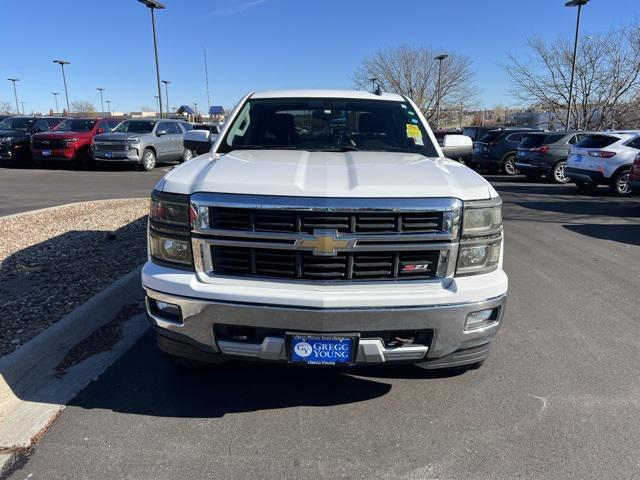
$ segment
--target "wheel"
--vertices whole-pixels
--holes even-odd
[[[553,183],[562,184],[568,183],[571,179],[565,175],[566,161],[563,160],[556,163],[553,167],[551,171],[550,178]]]
[[[194,156],[192,151],[188,149],[184,149],[181,162],[182,163],[186,162],[192,159]]]
[[[576,181],[575,184],[578,189],[584,192],[588,192],[593,190],[597,185],[595,182]]]
[[[631,191],[630,186],[629,188],[630,169],[623,169],[616,173],[612,179],[610,187],[618,196],[626,196],[630,195]]]
[[[515,167],[515,162],[516,158],[515,155],[511,154],[506,157],[503,162],[503,170],[505,174],[510,176],[517,175],[521,172]]]
[[[154,169],[156,165],[156,157],[154,152],[150,149],[145,149],[142,156],[141,167],[146,171],[150,171]]]

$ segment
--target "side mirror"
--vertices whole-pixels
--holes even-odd
[[[207,153],[210,151],[217,135],[211,134],[205,130],[193,130],[185,132],[183,139],[183,148],[196,152],[199,155]]]
[[[156,134],[158,137],[161,136],[166,135],[168,133],[167,130],[163,129],[162,130],[158,130],[157,129]]]

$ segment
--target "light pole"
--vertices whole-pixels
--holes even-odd
[[[165,86],[165,94],[166,106],[167,118],[169,118],[170,109],[169,105],[168,88],[168,84],[172,82],[167,80],[162,80],[162,84],[163,82]]]
[[[157,82],[158,98],[159,106],[160,118],[162,118],[162,104],[160,80],[160,76],[158,56],[157,43],[155,23],[155,17],[154,13],[155,9],[164,9],[165,5],[155,0],[137,0],[149,8],[151,12],[151,16],[153,36],[155,56],[156,70]]]
[[[154,95],[154,97],[156,100],[156,105],[159,110],[160,107],[160,100],[158,95]],[[159,117],[162,118],[162,117],[163,116]],[[161,116],[161,111],[160,114]]]
[[[6,80],[13,82],[13,86],[15,99],[16,105],[17,113],[20,114],[20,112],[17,94],[16,86],[16,82],[19,81],[20,81],[20,79],[14,78],[9,78]]]
[[[111,102],[110,100],[106,100],[107,105],[109,113],[110,115],[112,111],[111,108]]]
[[[65,91],[65,95],[67,107],[67,115],[71,114],[70,113],[70,110],[68,92],[66,81],[66,78],[64,69],[64,65],[66,65],[70,64],[70,62],[63,60],[55,60],[52,62],[57,63],[61,66],[62,72],[63,80]]]
[[[57,99],[57,95],[59,95],[59,92],[50,92],[54,95],[56,110],[56,114],[57,116],[59,112]]]
[[[22,106],[22,114],[25,115],[25,108],[24,106],[26,102],[22,101],[20,103]]]
[[[569,131],[569,125],[571,109],[572,98],[574,78],[576,58],[581,12],[582,5],[586,5],[589,0],[570,0],[565,3],[565,7],[578,7],[576,26],[574,42],[574,46],[570,82],[569,90],[567,111],[565,127],[565,131]]]
[[[102,92],[107,89],[99,87],[98,87],[96,89],[100,92],[101,104],[101,113],[104,113],[104,109],[103,94]]]
[[[436,130],[440,129],[439,128],[440,107],[441,93],[441,69],[442,61],[449,56],[445,54],[442,54],[435,57],[434,60],[438,60],[438,73],[437,86],[436,109]]]

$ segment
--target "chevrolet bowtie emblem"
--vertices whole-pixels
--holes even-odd
[[[343,250],[351,248],[355,242],[355,239],[348,237],[339,235],[337,230],[314,230],[313,238],[297,240],[295,246],[297,249],[312,250],[314,255],[323,256],[336,256],[338,250]]]

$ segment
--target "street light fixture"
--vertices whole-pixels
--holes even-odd
[[[66,81],[66,78],[64,69],[64,65],[66,65],[70,64],[70,62],[63,60],[53,60],[54,63],[58,63],[61,67],[62,71],[63,80],[65,91],[65,95],[67,107],[67,115],[71,114],[70,113],[70,110],[68,92]]]
[[[57,116],[59,112],[57,99],[57,95],[59,95],[59,92],[51,92],[52,95],[54,95],[56,110],[55,112]]]
[[[13,82],[13,86],[15,99],[16,105],[17,113],[20,114],[20,112],[17,94],[16,86],[16,82],[19,81],[20,81],[20,79],[14,78],[9,78],[6,80]]]
[[[100,92],[101,104],[101,113],[104,113],[105,111],[104,109],[103,94],[102,92],[107,89],[99,87],[98,87],[96,89]]]
[[[449,56],[445,54],[442,54],[435,57],[434,60],[438,60],[438,78],[437,82],[436,113],[436,130],[440,129],[439,128],[440,107],[441,93],[441,69],[442,61]]]
[[[169,118],[170,114],[169,100],[168,93],[168,84],[172,82],[167,80],[162,80],[162,84],[163,82],[165,86],[165,94],[166,106],[167,118]]]
[[[141,3],[150,9],[151,13],[151,17],[153,36],[154,47],[156,68],[157,84],[160,118],[162,118],[162,104],[160,80],[160,76],[157,43],[155,23],[155,17],[154,13],[155,9],[164,9],[165,5],[155,0],[137,0]]]
[[[578,7],[574,44],[573,56],[569,90],[567,111],[565,127],[565,131],[569,131],[569,125],[571,109],[574,78],[578,39],[581,11],[582,6],[587,4],[589,0],[570,0],[565,3],[565,7]]]

